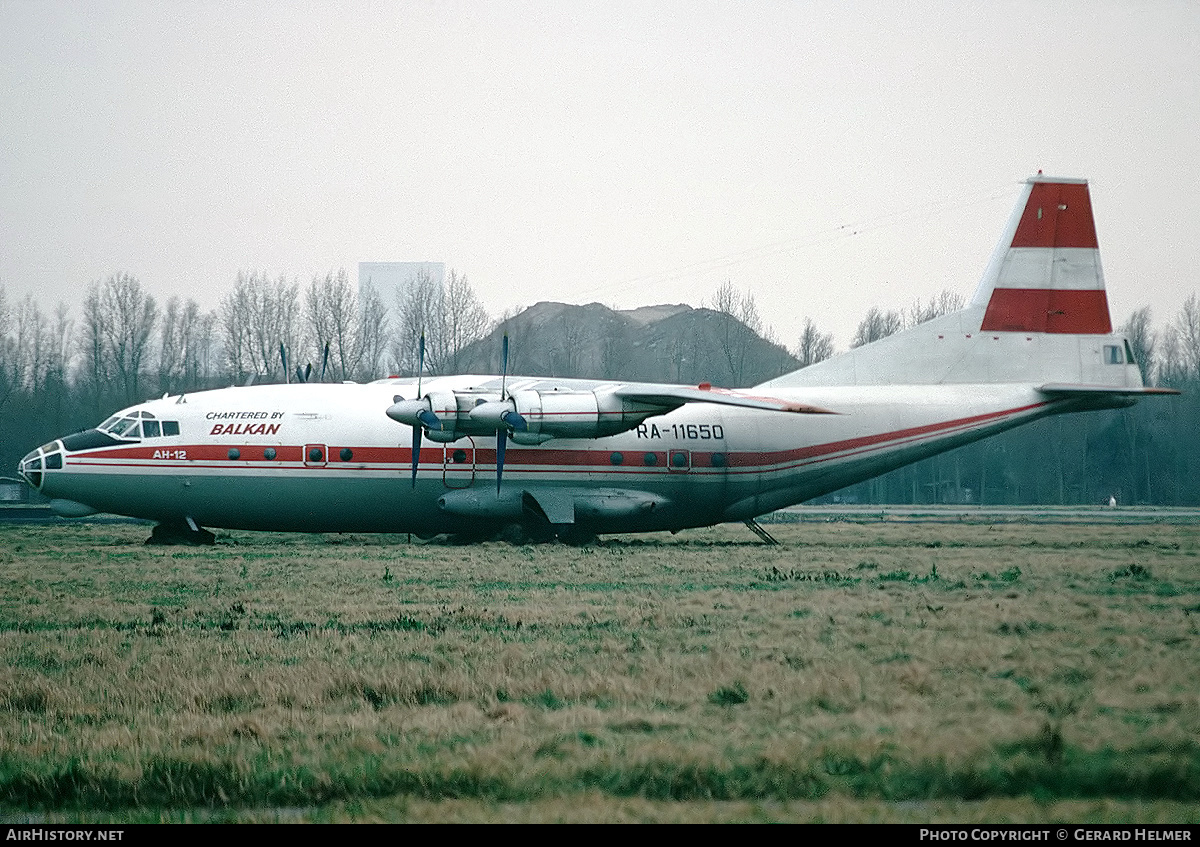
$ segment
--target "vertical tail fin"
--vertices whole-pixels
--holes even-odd
[[[1081,390],[1104,394],[1147,393],[1129,347],[1121,336],[1113,334],[1087,181],[1038,175],[1028,180],[970,304],[965,309],[938,318],[765,383],[770,386],[1009,383],[1053,385],[1058,393]]]
[[[980,331],[1102,335],[1112,331],[1088,186],[1084,180],[1037,176],[1027,181],[1023,201],[1019,202],[971,304],[985,307]]]

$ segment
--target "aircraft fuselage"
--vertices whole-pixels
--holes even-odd
[[[695,403],[648,419],[626,432],[599,438],[553,438],[540,444],[509,444],[499,494],[496,489],[496,436],[468,434],[447,443],[423,442],[414,486],[410,429],[382,414],[396,395],[413,396],[413,382],[390,381],[365,385],[281,385],[213,390],[147,402],[113,417],[142,423],[134,439],[90,431],[53,442],[26,457],[21,472],[67,513],[94,510],[177,524],[187,520],[207,527],[322,532],[390,532],[487,534],[510,523],[534,520],[602,533],[672,530],[752,518],[1045,415],[1078,407],[1078,402],[1049,399],[1028,385],[879,386],[807,388],[795,398],[829,408],[837,414],[805,415]],[[426,390],[461,390],[485,378],[454,377],[424,381]],[[510,379],[512,385],[586,386],[582,381]],[[788,390],[772,393],[787,401]]]

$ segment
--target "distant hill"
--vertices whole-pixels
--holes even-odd
[[[615,310],[597,303],[579,306],[553,302],[540,302],[503,322],[488,336],[465,349],[459,356],[460,370],[469,373],[499,373],[502,334],[508,332],[510,339],[509,372],[525,375],[595,378],[692,384],[706,382],[729,388],[753,385],[800,367],[784,347],[762,338],[733,317],[713,310],[680,304],[643,307],[632,310]]]

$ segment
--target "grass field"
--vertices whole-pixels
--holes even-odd
[[[941,525],[835,523],[772,526],[782,546],[766,547],[739,525],[670,535],[608,539],[593,547],[411,544],[404,537],[225,534],[210,548],[145,547],[147,528],[127,523],[0,527],[0,817],[9,821],[297,820],[1071,821],[1179,822],[1200,820],[1200,526]]]

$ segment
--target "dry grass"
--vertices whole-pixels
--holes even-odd
[[[0,526],[0,797],[5,815],[98,819],[381,820],[1195,820],[1200,807],[1200,527],[831,524],[772,527],[784,546],[765,548],[740,527],[607,541],[595,547],[409,544],[404,537],[228,535],[208,549],[144,547],[145,528],[131,525]]]

